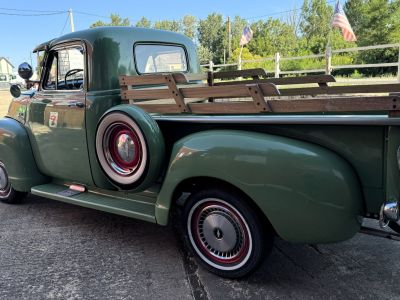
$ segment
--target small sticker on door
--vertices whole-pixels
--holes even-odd
[[[57,127],[58,119],[58,112],[50,112],[49,123],[49,127]]]

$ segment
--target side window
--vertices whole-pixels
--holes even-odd
[[[45,89],[55,90],[56,89],[57,77],[57,53],[55,53],[53,57],[50,69],[48,70],[47,79],[44,86]]]
[[[49,58],[44,81],[44,89],[49,90],[78,90],[83,89],[84,81],[84,55],[83,48],[79,46],[56,50],[51,52]]]
[[[188,70],[186,53],[183,47],[179,46],[171,45],[141,44],[137,44],[134,49],[135,60],[138,73],[148,73],[171,72],[184,72]]]

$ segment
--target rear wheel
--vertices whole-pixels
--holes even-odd
[[[220,276],[231,278],[239,278],[248,275],[256,270],[266,255],[271,251],[273,240],[273,234],[269,227],[264,225],[259,216],[257,211],[250,206],[243,198],[235,193],[228,191],[216,189],[211,189],[195,193],[188,199],[184,209],[183,218],[183,222],[188,243],[201,264],[210,271]]]
[[[5,166],[1,161],[0,164],[0,201],[10,204],[14,204],[21,203],[25,197],[26,197],[27,193],[19,192],[14,190],[11,185]]]

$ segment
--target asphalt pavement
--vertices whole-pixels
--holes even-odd
[[[327,245],[296,245],[277,239],[271,256],[255,274],[245,280],[228,280],[212,275],[197,265],[193,257],[181,249],[181,243],[173,226],[165,227],[33,196],[29,196],[25,204],[17,205],[0,204],[0,299],[198,299],[400,299],[400,242],[361,234],[346,242]]]

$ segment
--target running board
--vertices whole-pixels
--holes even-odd
[[[394,232],[390,232],[378,229],[367,227],[362,226],[359,232],[365,234],[383,238],[385,238],[393,240],[400,241],[400,234],[398,234]]]
[[[121,192],[121,196],[114,196],[102,194],[97,191],[88,191],[80,193],[67,192],[71,191],[67,186],[51,183],[48,184],[36,186],[31,189],[32,194],[51,199],[77,205],[84,207],[91,208],[120,215],[155,223],[156,223],[155,214],[155,204],[147,202],[143,199],[142,201],[143,196],[137,195],[137,199],[123,197],[124,193]]]

